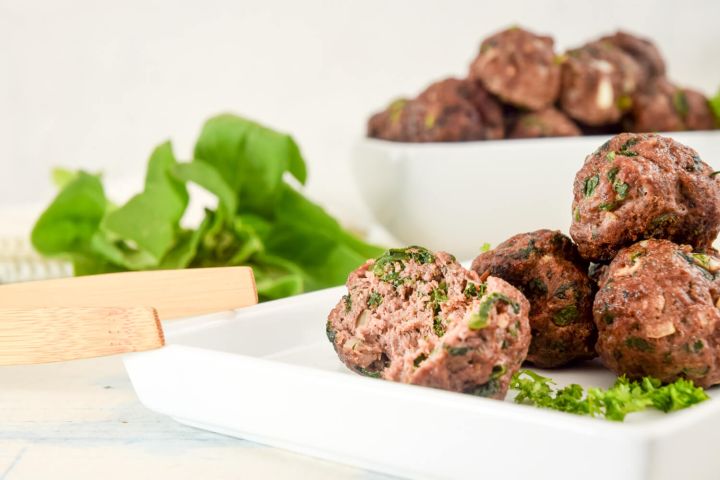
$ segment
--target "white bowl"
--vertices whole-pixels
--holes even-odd
[[[470,259],[477,255],[485,242],[495,245],[515,234],[545,228],[568,231],[571,221],[572,186],[575,175],[587,156],[612,136],[597,136],[448,143],[415,144],[363,139],[356,145],[353,156],[354,175],[366,203],[377,221],[401,242],[450,252],[462,259]],[[720,131],[708,132],[682,132],[666,134],[697,150],[703,160],[713,166],[720,166]]]

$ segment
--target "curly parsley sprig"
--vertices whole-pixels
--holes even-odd
[[[572,384],[560,389],[555,389],[552,380],[529,370],[521,370],[514,375],[510,387],[518,392],[515,398],[516,403],[526,404],[580,415],[584,415],[616,421],[623,421],[627,414],[651,408],[655,408],[664,412],[679,410],[704,401],[709,398],[703,389],[695,386],[691,380],[680,379],[670,384],[664,385],[657,378],[645,377],[640,381],[632,381],[621,375],[610,389],[588,388],[586,393],[581,385]]]

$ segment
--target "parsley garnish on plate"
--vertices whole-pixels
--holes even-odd
[[[616,421],[624,421],[626,414],[652,408],[667,412],[683,409],[709,399],[705,391],[690,380],[680,379],[672,383],[664,385],[656,378],[646,377],[639,381],[632,381],[623,376],[619,377],[613,386],[607,389],[589,387],[586,392],[579,384],[572,384],[560,389],[556,389],[552,380],[529,370],[521,370],[514,375],[511,381],[511,388],[517,391],[515,402],[580,415],[584,415]]]

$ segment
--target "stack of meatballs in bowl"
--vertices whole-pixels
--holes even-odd
[[[720,383],[720,258],[711,245],[720,231],[720,184],[713,171],[694,150],[670,138],[654,134],[621,133],[610,139],[586,158],[574,181],[570,238],[559,231],[541,230],[516,235],[477,256],[467,270],[451,254],[414,247],[390,250],[377,259],[371,259],[349,275],[346,294],[328,316],[327,334],[341,360],[355,372],[375,377],[501,399],[505,397],[512,375],[526,362],[540,368],[555,368],[597,358],[614,373],[636,379],[649,375],[667,383],[684,377],[705,388]]]
[[[368,120],[367,137],[400,142],[448,142],[521,138],[554,137],[618,133],[626,131],[645,132],[695,130],[712,130],[719,126],[707,98],[696,90],[680,87],[667,79],[665,62],[656,46],[648,40],[622,31],[594,40],[561,54],[555,52],[553,38],[513,26],[485,39],[465,78],[450,78],[433,83],[416,97],[398,99]]]

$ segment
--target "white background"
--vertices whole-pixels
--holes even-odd
[[[450,74],[463,75],[483,36],[508,25],[519,24],[554,35],[560,47],[573,46],[620,27],[655,38],[665,55],[675,81],[712,93],[720,84],[720,2],[716,1],[507,1],[321,1],[247,1],[215,0],[199,2],[128,0],[119,3],[84,0],[44,1],[0,0],[0,208],[16,203],[47,201],[52,192],[47,173],[52,166],[61,165],[104,171],[110,180],[142,175],[147,156],[155,144],[171,137],[180,156],[187,157],[204,118],[223,111],[240,113],[295,135],[310,165],[309,193],[349,223],[361,223],[367,219],[349,173],[349,153],[354,141],[363,134],[366,116],[400,94],[414,94],[430,81]]]

